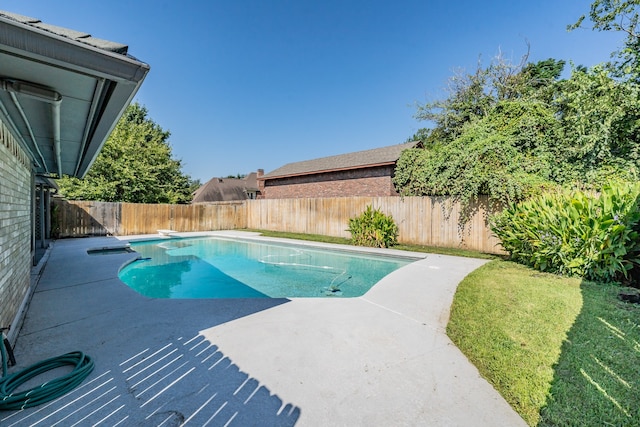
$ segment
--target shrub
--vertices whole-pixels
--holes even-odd
[[[355,245],[373,247],[379,247],[384,248],[397,244],[398,228],[391,215],[387,215],[369,205],[366,209],[360,216],[349,219],[349,226],[348,230],[351,234],[351,243]]]
[[[578,276],[593,280],[614,281],[629,277],[629,271],[640,264],[640,249],[639,234],[640,211],[638,207],[640,184],[618,183],[606,186],[598,193],[589,193],[577,190],[543,194],[527,201],[511,205],[491,220],[492,231],[499,237],[504,248],[514,260],[540,270],[566,275]]]

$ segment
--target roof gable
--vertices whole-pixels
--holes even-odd
[[[262,179],[280,178],[280,177],[304,175],[341,170],[356,169],[393,164],[398,160],[402,152],[407,149],[416,147],[421,145],[421,141],[416,141],[407,143],[367,150],[332,156],[292,163],[287,164],[264,175]]]
[[[213,178],[202,185],[193,193],[192,203],[198,203],[220,201],[224,201],[243,200],[248,198],[247,192],[252,191],[258,191],[257,180],[257,172],[252,172],[244,178]]]

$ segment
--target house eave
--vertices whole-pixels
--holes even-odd
[[[272,176],[268,175],[264,175],[257,178],[258,180],[269,181],[267,180],[278,179],[296,177],[330,173],[346,171],[373,168],[387,166],[394,166],[396,163],[396,161],[391,161],[389,162],[384,162],[378,163],[353,166],[348,167],[327,169],[312,171]]]
[[[132,82],[139,82],[143,80],[149,70],[149,65],[142,62],[129,55],[122,54],[102,49],[87,43],[80,42],[0,15],[0,41],[2,41],[2,47],[19,54],[28,52],[30,57],[42,61],[56,65],[62,68],[85,72],[89,71],[103,77]]]
[[[19,81],[44,88],[61,95],[60,111],[49,112],[45,103],[19,93],[15,95],[0,91],[0,115],[9,117],[8,121],[15,123],[10,130],[22,145],[27,148],[33,161],[34,173],[59,176],[60,174],[83,177],[89,169],[118,120],[137,92],[150,69],[149,65],[121,52],[125,52],[126,48],[113,51],[91,45],[88,41],[107,46],[113,45],[117,48],[118,44],[87,37],[85,43],[51,31],[64,29],[0,11],[0,63],[4,64],[0,71],[0,79],[7,81]],[[24,110],[29,123],[24,120],[20,110]],[[54,130],[61,127],[62,135]]]

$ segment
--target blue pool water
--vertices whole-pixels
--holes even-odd
[[[387,274],[416,260],[413,259],[378,256],[297,246],[218,238],[174,239],[158,241],[133,243],[131,247],[143,257],[125,267],[119,273],[120,279],[134,290],[146,296],[156,298],[203,298],[354,297],[362,295]]]

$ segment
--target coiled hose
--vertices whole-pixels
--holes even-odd
[[[94,367],[94,362],[89,356],[79,351],[70,352],[57,357],[47,359],[34,364],[21,371],[11,374],[7,376],[7,352],[3,340],[0,338],[0,348],[2,360],[2,377],[0,381],[0,410],[17,410],[39,405],[64,395],[76,387],[90,374]],[[49,370],[70,365],[74,367],[71,372],[42,384],[21,392],[13,394],[14,390],[27,381]]]

